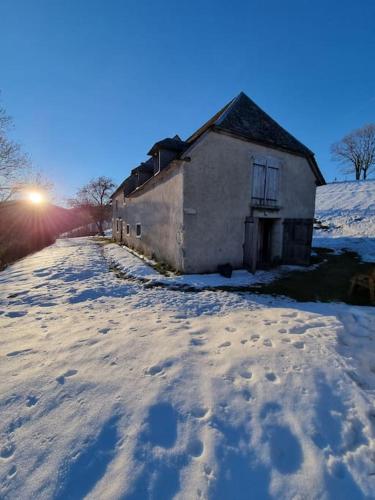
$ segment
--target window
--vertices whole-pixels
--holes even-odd
[[[142,224],[138,223],[136,225],[136,235],[137,237],[141,237],[141,225]]]
[[[115,208],[117,212],[118,209],[118,199],[116,199],[115,202]]]
[[[279,171],[280,164],[278,160],[267,158],[255,158],[253,162],[253,170],[252,203],[253,205],[260,206],[276,207],[279,200]]]
[[[126,226],[126,235],[130,235],[130,226],[128,223]]]

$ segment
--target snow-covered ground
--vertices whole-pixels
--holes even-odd
[[[270,271],[259,270],[253,274],[244,269],[242,270],[234,270],[230,278],[224,277],[217,273],[205,274],[175,275],[164,276],[151,266],[157,263],[147,259],[124,246],[113,243],[105,246],[104,251],[106,257],[110,263],[128,277],[134,278],[145,282],[167,286],[192,288],[196,289],[211,288],[247,287],[270,282],[279,277],[292,270],[306,270],[306,267],[298,266],[281,266]]]
[[[181,292],[162,287],[146,288],[142,283],[118,278],[110,271],[101,246],[88,239],[58,240],[54,245],[24,259],[0,274],[0,499],[54,498],[133,499],[205,498],[216,499],[345,499],[374,498],[375,484],[375,310],[341,304],[297,303],[290,301],[222,291]]]
[[[327,231],[319,230],[315,232],[313,245],[331,248],[338,250],[344,248],[355,251],[362,256],[363,261],[375,262],[375,180],[363,181],[340,182],[328,184],[317,189],[316,208],[316,218],[329,227]]]

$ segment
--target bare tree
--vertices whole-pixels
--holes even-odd
[[[356,130],[347,135],[340,141],[332,145],[331,149],[332,157],[334,160],[339,162],[344,168],[344,173],[355,173],[356,180],[360,180],[362,174],[364,181],[375,167],[375,124],[368,124],[359,129]]]
[[[8,138],[8,133],[13,124],[11,117],[7,115],[5,109],[0,106],[0,201],[9,200],[15,191],[15,185],[30,167],[30,161],[27,155],[22,152],[20,145]]]
[[[111,216],[110,196],[115,186],[114,182],[109,177],[101,176],[93,180],[78,190],[76,197],[70,200],[69,203],[72,207],[80,208],[88,212],[92,220],[97,226],[99,234],[103,235],[104,233],[103,227],[105,221],[109,220]]]

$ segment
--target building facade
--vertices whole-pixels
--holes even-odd
[[[219,265],[229,264],[235,269],[245,267],[252,271],[283,263],[294,264],[308,264],[310,258],[316,186],[325,182],[311,151],[287,132],[242,92],[184,142],[177,136],[156,143],[149,152],[150,159],[137,167],[112,195],[113,213],[113,238],[132,248],[183,273],[216,272]]]

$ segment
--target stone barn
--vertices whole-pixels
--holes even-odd
[[[242,92],[184,141],[178,135],[155,142],[148,153],[149,158],[131,171],[131,175],[125,179],[112,195],[114,239],[147,256],[164,263],[183,273],[199,273],[216,272],[219,265],[230,264],[234,269],[246,268],[252,271],[280,264],[308,264],[310,259],[316,187],[325,183],[312,152],[277,123]]]

